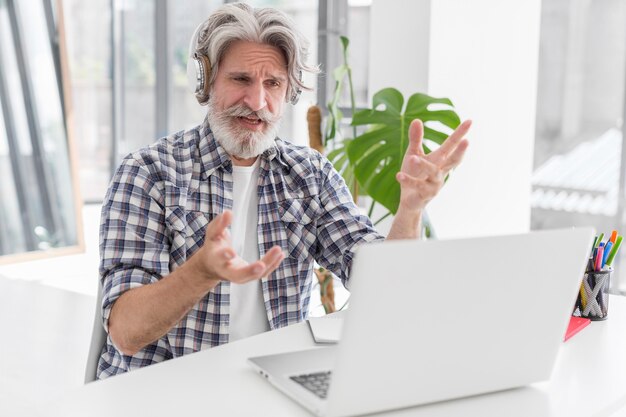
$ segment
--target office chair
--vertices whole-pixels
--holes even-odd
[[[85,373],[85,384],[96,380],[96,376],[99,359],[106,341],[107,335],[104,329],[102,322],[101,302],[102,298],[102,284],[98,278],[98,288],[92,333],[91,342],[88,355]]]

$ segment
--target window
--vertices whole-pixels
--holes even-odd
[[[620,0],[596,0],[585,2],[567,2],[549,0],[542,2],[542,13],[535,151],[535,171],[533,175],[532,212],[532,228],[569,227],[573,225],[592,225],[601,233],[610,233],[614,229],[626,234],[624,219],[624,173],[626,162],[622,146],[624,135],[624,108],[626,69],[626,5]],[[618,266],[611,286],[614,291],[626,291],[626,271]],[[622,259],[626,252],[622,249]]]
[[[81,240],[78,231],[76,203],[72,182],[69,155],[68,138],[65,127],[64,103],[61,85],[61,60],[53,10],[51,2],[2,0],[0,4],[0,159],[2,159],[0,185],[3,197],[0,201],[0,255],[12,254],[78,245]]]
[[[79,157],[78,162],[79,176],[82,195],[85,202],[101,202],[110,180],[113,147],[112,66],[112,21],[111,0],[92,0],[88,2],[76,0],[64,0],[65,23],[71,79],[70,83],[74,108],[74,129]]]
[[[76,111],[76,127],[80,158],[80,176],[84,199],[91,202],[100,202],[106,191],[112,172],[126,154],[151,143],[160,137],[202,123],[207,109],[198,104],[187,86],[186,66],[189,44],[194,29],[214,10],[223,3],[219,0],[188,0],[182,3],[163,0],[96,0],[87,3],[79,0],[66,0],[65,12],[66,16],[73,95]],[[317,3],[305,0],[295,1],[268,1],[251,1],[254,7],[275,6],[288,13],[311,42],[311,62],[317,62],[317,35],[318,13]],[[296,143],[304,144],[308,142],[306,112],[309,106],[317,101],[316,92],[304,92],[297,106],[287,106],[279,135]],[[310,76],[305,82],[315,88],[318,80]]]

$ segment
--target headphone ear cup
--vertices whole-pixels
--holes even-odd
[[[194,58],[200,63],[199,68],[201,72],[201,82],[197,87],[196,93],[196,97],[201,104],[205,104],[209,97],[210,84],[211,70],[212,72],[211,64],[208,57],[204,55],[196,53]]]
[[[194,55],[191,56],[189,56],[187,64],[187,71],[188,87],[190,92],[194,94],[198,93],[198,88],[201,81],[200,72],[199,68],[200,64]]]
[[[194,31],[190,41],[187,65],[187,78],[190,91],[194,94],[199,103],[203,105],[207,103],[209,98],[209,86],[211,71],[211,65],[207,56],[198,53],[196,49],[197,45],[198,37],[204,24],[200,23]]]
[[[296,88],[290,99],[290,104],[295,105],[297,104],[301,95],[302,91],[300,88],[296,87]]]
[[[192,93],[193,93],[200,104],[206,104],[209,98],[209,90],[211,70],[211,65],[209,59],[204,55],[197,53],[195,53],[189,57],[187,68],[187,74],[189,87]]]

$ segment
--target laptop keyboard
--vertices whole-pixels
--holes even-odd
[[[331,377],[331,371],[321,372],[298,375],[289,378],[301,385],[305,388],[313,393],[317,396],[322,399],[326,399]]]

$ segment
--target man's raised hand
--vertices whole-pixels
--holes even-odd
[[[205,234],[205,240],[201,249],[192,257],[196,267],[206,278],[216,281],[229,281],[235,283],[244,283],[267,276],[273,272],[280,264],[285,256],[283,252],[279,246],[273,246],[259,261],[248,263],[237,254],[232,246],[228,228],[232,221],[232,212],[228,210],[213,219],[207,226]]]
[[[421,120],[416,119],[411,124],[409,130],[409,145],[404,157],[400,172],[395,176],[401,187],[401,195],[399,211],[409,210],[407,211],[422,210],[430,200],[434,198],[443,186],[445,178],[452,169],[459,165],[464,155],[469,143],[464,137],[471,125],[471,121],[467,120],[458,127],[439,148],[429,154],[425,154],[422,145],[424,128]]]

